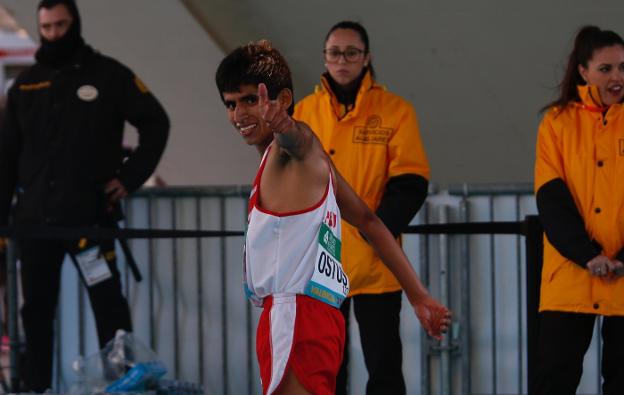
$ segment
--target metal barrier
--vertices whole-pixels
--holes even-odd
[[[421,394],[521,394],[526,392],[526,355],[524,351],[526,342],[524,315],[524,245],[522,241],[524,216],[536,213],[530,185],[459,185],[450,187],[448,193],[435,195],[430,198],[427,208],[416,223],[481,223],[462,226],[440,225],[433,235],[433,227],[420,227],[428,252],[421,255],[421,276],[431,290],[453,309],[455,321],[449,337],[440,345],[425,340],[422,346],[424,358]]]
[[[409,394],[525,394],[533,356],[529,349],[536,333],[539,268],[524,262],[534,263],[537,252],[530,247],[540,243],[539,229],[522,219],[536,213],[531,185],[452,185],[447,192],[433,193],[402,239],[404,249],[432,294],[448,304],[454,312],[454,325],[442,344],[426,338],[407,300],[401,316],[401,328],[404,347],[404,370]],[[170,370],[169,377],[203,384],[207,394],[260,394],[255,351],[255,324],[261,312],[245,300],[241,287],[242,236],[225,238],[131,240],[131,247],[144,277],[144,282],[135,283],[120,254],[119,263],[134,322],[136,336],[154,349]],[[210,188],[157,188],[140,191],[127,201],[127,228],[240,230],[244,228],[249,189],[244,187],[214,187]],[[97,351],[95,327],[88,300],[73,266],[66,263],[63,268],[57,327],[57,344],[55,356],[55,388],[65,390],[74,379],[70,367],[77,355],[88,355]],[[365,393],[366,372],[361,354],[356,321],[352,320],[351,331],[350,394]],[[599,393],[598,347],[596,339],[587,356],[585,373],[579,393]],[[421,227],[427,224],[446,224],[458,222],[503,222],[511,226],[500,231],[466,229]],[[523,244],[521,235],[529,235]]]

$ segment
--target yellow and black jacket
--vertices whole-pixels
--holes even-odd
[[[321,78],[322,85],[296,105],[294,117],[308,124],[319,138],[340,173],[369,207],[376,212],[396,237],[407,225],[426,198],[429,175],[429,166],[421,140],[416,115],[412,105],[400,97],[388,92],[373,80],[368,71],[362,80],[353,108],[346,113],[332,91],[326,77]],[[401,290],[398,282],[355,228],[343,221],[343,264],[350,280],[351,288],[350,295],[363,294],[375,294]]]
[[[602,106],[598,90],[592,86],[579,86],[578,90],[581,100],[570,104],[563,108],[550,108],[539,127],[536,154],[535,177],[535,189],[540,219],[545,229],[543,270],[540,303],[540,311],[557,311],[612,315],[624,315],[624,279],[609,282],[590,275],[586,268],[587,262],[601,253],[609,257],[624,260],[624,188],[620,185],[624,177],[624,108],[622,104],[614,104],[607,109]]]

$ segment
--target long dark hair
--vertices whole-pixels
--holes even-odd
[[[341,21],[336,24],[330,29],[325,38],[324,43],[325,45],[329,37],[335,30],[340,29],[349,29],[355,31],[360,37],[360,38],[364,44],[364,54],[366,55],[370,53],[370,47],[369,38],[366,30],[360,23],[352,21]],[[371,60],[366,67],[370,72],[372,77],[375,78],[375,73]]]
[[[620,45],[624,47],[624,40],[616,33],[610,30],[602,30],[598,27],[589,25],[581,28],[578,32],[576,36],[573,49],[568,58],[566,70],[563,79],[559,85],[560,89],[560,93],[559,98],[545,106],[542,111],[554,106],[564,107],[571,102],[580,100],[578,93],[577,86],[586,84],[578,70],[580,64],[586,68],[593,55],[594,51],[605,47],[609,47],[615,45]]]

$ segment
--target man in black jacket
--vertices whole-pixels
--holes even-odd
[[[41,44],[36,54],[36,64],[26,70],[17,78],[8,95],[6,118],[0,132],[0,226],[7,226],[12,196],[17,196],[11,219],[15,225],[85,226],[104,226],[115,222],[110,217],[111,207],[128,194],[142,185],[154,170],[164,150],[169,130],[168,116],[156,99],[133,72],[115,60],[97,53],[83,41],[79,14],[74,0],[42,0],[38,7],[38,21]],[[21,311],[27,346],[24,377],[27,390],[42,392],[51,385],[54,316],[58,298],[61,266],[66,253],[73,254],[87,288],[95,317],[100,347],[112,338],[117,329],[132,330],[128,304],[121,291],[120,277],[116,265],[113,240],[99,242],[95,248],[82,251],[78,242],[19,239],[24,304]],[[139,145],[129,158],[122,162],[122,140],[125,121],[136,127],[139,135]]]

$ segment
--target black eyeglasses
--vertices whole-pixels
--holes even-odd
[[[337,63],[342,55],[346,61],[351,63],[356,62],[361,58],[365,51],[357,48],[348,48],[343,51],[336,49],[332,48],[330,49],[326,49],[323,51],[325,60],[330,63]]]

